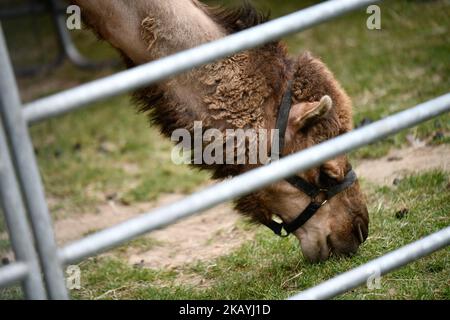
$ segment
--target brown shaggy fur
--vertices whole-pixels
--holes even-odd
[[[292,89],[293,103],[308,102],[318,101],[325,95],[329,95],[333,101],[333,107],[326,117],[320,119],[320,121],[310,124],[295,135],[295,138],[287,141],[285,153],[289,154],[314,145],[349,131],[352,127],[352,108],[350,99],[329,70],[320,60],[314,57],[307,51],[295,61],[294,67]],[[273,212],[263,205],[270,202],[263,199],[268,197],[266,189],[241,198],[236,201],[236,208],[241,212],[249,216],[255,221],[265,223],[272,219]],[[315,168],[306,172],[303,176],[308,181],[317,185],[330,185],[331,181],[323,181],[329,178],[321,172],[321,168]],[[344,164],[343,169],[346,173],[350,168]],[[337,159],[347,163],[345,156]]]
[[[314,123],[310,123],[291,139],[286,142],[286,153],[292,153],[349,131],[352,125],[350,100],[331,73],[321,61],[307,52],[296,59],[289,58],[284,44],[280,42],[273,42],[261,47],[246,51],[196,69],[185,75],[137,91],[134,96],[140,111],[146,113],[153,122],[159,125],[163,134],[170,137],[173,131],[180,128],[192,130],[194,121],[203,121],[203,129],[216,128],[221,130],[241,128],[246,129],[273,129],[283,95],[287,89],[288,80],[293,79],[292,90],[294,103],[319,101],[324,95],[329,95],[333,101],[333,108],[325,117]],[[261,14],[247,2],[239,9],[210,8],[194,0],[194,4],[203,11],[227,33],[231,33],[255,26],[268,20],[268,15]],[[271,218],[272,214],[263,204],[266,191],[260,191],[237,200],[237,209],[257,221],[264,222]],[[212,170],[214,178],[223,178],[240,174],[253,168],[247,165],[200,165],[201,169]],[[141,25],[141,37],[150,51],[159,38],[155,31],[159,28],[158,21],[151,17],[145,17]],[[307,171],[303,176],[312,183],[320,183],[320,168]],[[173,87],[187,88],[181,98],[174,95]],[[133,67],[134,63],[123,54],[127,67]],[[340,159],[346,164],[345,157]]]
[[[239,128],[246,129],[272,128],[282,96],[285,90],[292,63],[287,56],[285,45],[280,42],[273,42],[259,48],[236,54],[230,57],[204,66],[192,71],[199,85],[198,91],[203,91],[203,98],[201,102],[206,108],[207,114],[196,113],[181,102],[174,99],[168,91],[160,84],[137,91],[134,95],[135,102],[140,106],[139,110],[148,114],[150,119],[155,123],[159,125],[163,134],[170,137],[173,131],[180,128],[193,129],[193,122],[202,120],[204,129],[215,128],[222,130]],[[230,33],[239,31],[267,21],[268,17],[260,13],[253,7],[246,2],[242,8],[232,9],[202,7],[214,20]],[[214,178],[218,179],[237,175],[250,168],[243,165],[198,165],[202,169],[212,170]],[[153,36],[147,36],[144,31],[144,39],[148,39],[150,43],[154,41]],[[271,118],[268,122],[267,115]]]

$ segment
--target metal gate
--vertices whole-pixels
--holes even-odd
[[[65,113],[93,102],[139,88],[235,53],[261,45],[292,33],[300,31],[375,2],[374,0],[331,0],[227,37],[87,84],[23,105],[21,103],[2,31],[0,26],[0,147],[0,200],[5,216],[14,252],[17,260],[9,265],[0,269],[0,288],[20,281],[27,299],[68,299],[63,270],[63,266],[82,260],[156,229],[166,226],[178,220],[256,190],[301,171],[309,169],[337,156],[381,139],[444,113],[450,110],[450,93],[441,96],[386,118],[270,164],[200,191],[172,204],[161,207],[135,218],[88,236],[61,248],[57,247],[41,180],[28,129],[28,125]],[[330,298],[364,283],[375,270],[382,275],[450,244],[450,226],[438,232],[381,257],[297,295],[293,299]]]

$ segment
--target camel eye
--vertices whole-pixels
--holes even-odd
[[[328,187],[333,186],[338,184],[340,182],[336,179],[331,177],[321,170],[320,172],[319,181],[321,187]]]

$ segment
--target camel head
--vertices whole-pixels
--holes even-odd
[[[292,91],[292,103],[289,115],[285,138],[284,155],[295,153],[349,131],[352,127],[352,108],[350,99],[324,64],[309,53],[304,53],[294,64]],[[291,232],[299,239],[302,251],[307,260],[314,262],[326,260],[332,255],[341,256],[354,254],[367,237],[369,220],[365,199],[360,188],[357,180],[349,186],[325,202],[306,223]],[[288,224],[300,216],[312,201],[322,203],[327,199],[324,191],[313,199],[304,192],[287,181],[280,181],[263,190],[237,200],[237,209],[266,225],[276,217]],[[320,166],[298,174],[306,182],[320,189],[328,189],[343,183],[351,170],[351,166],[346,156],[341,156],[324,163]]]

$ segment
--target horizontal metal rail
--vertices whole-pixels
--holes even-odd
[[[26,264],[22,262],[15,262],[13,263],[8,265],[1,268],[0,269],[0,288],[10,286],[25,279],[27,277],[29,270]]]
[[[312,288],[306,290],[290,298],[290,300],[305,300],[328,299],[336,296],[366,283],[375,276],[379,276],[383,275],[430,254],[449,245],[450,245],[450,226],[435,233],[371,261],[359,267],[344,273],[332,279],[322,283]]]
[[[60,256],[65,263],[72,263],[127,241],[145,233],[168,225],[182,218],[207,209],[221,203],[249,193],[299,172],[317,166],[327,160],[378,140],[441,114],[450,110],[450,93],[447,94],[371,124],[282,159],[265,166],[205,189],[172,204],[158,208],[148,213],[86,237],[61,249]]]
[[[123,243],[133,238],[148,232],[168,225],[180,219],[249,193],[301,171],[309,169],[337,156],[368,144],[432,118],[450,110],[450,92],[440,97],[308,149],[263,167],[226,181],[189,196],[184,199],[91,235],[66,246],[59,250],[59,259],[66,264],[73,263]],[[323,3],[207,44],[98,80],[77,87],[30,103],[24,106],[23,115],[28,124],[33,123],[62,114],[96,101],[124,93],[168,78],[196,67],[305,29],[380,0],[331,0]],[[370,268],[379,268],[381,275],[449,244],[450,227],[435,234],[386,255],[293,297],[293,299],[306,298],[325,298],[334,296],[363,283],[376,269],[369,272]],[[29,271],[26,263],[18,262],[0,269],[0,286],[11,284],[26,277]]]
[[[253,48],[282,37],[311,27],[367,5],[382,0],[331,0],[283,17],[206,44],[173,55],[132,69],[115,74],[39,100],[26,104],[24,110],[24,116],[27,122],[33,123],[62,114],[96,101],[117,95],[148,85],[210,62],[217,60],[247,49]]]

